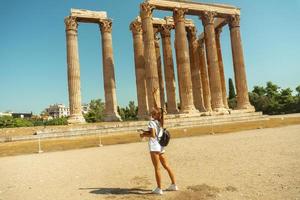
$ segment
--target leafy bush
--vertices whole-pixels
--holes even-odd
[[[45,121],[44,124],[45,126],[58,125],[66,125],[68,124],[67,120],[68,119],[64,117],[62,118],[55,118],[51,120]]]
[[[14,118],[11,116],[4,116],[0,117],[0,128],[5,128],[22,127],[28,127],[33,126],[33,124],[31,120],[19,118]]]

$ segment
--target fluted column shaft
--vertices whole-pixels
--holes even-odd
[[[68,85],[69,98],[70,116],[68,120],[68,123],[81,123],[85,122],[85,119],[83,118],[81,106],[81,102],[80,73],[80,68],[78,50],[78,43],[77,32],[78,24],[75,17],[70,16],[66,18],[65,17],[66,33],[67,56]]]
[[[224,69],[223,61],[222,56],[221,44],[220,39],[220,35],[223,29],[219,28],[215,30],[216,36],[216,44],[218,56],[219,69],[221,82],[222,96],[224,107],[228,109],[229,108],[228,104],[226,88],[225,76]]]
[[[189,46],[190,62],[191,72],[192,85],[193,89],[193,98],[195,107],[200,111],[203,112],[205,111],[203,98],[203,94],[200,69],[199,61],[198,48],[198,44],[196,34],[196,28],[194,27],[187,27],[188,38]]]
[[[175,8],[173,12],[173,16],[175,24],[175,30],[176,54],[178,62],[177,65],[179,73],[181,76],[180,78],[181,84],[178,85],[182,88],[180,89],[181,95],[181,108],[180,112],[183,113],[196,113],[197,111],[194,105],[193,98],[192,83],[191,79],[190,62],[189,56],[187,39],[187,35],[185,27],[185,15],[186,9],[176,8]]]
[[[170,114],[174,114],[178,113],[178,111],[176,101],[176,90],[175,81],[174,66],[172,52],[171,40],[170,39],[171,35],[170,32],[173,27],[174,26],[168,25],[162,25],[160,32],[161,33],[162,43],[163,52],[164,72],[166,85],[167,105],[167,112]]]
[[[148,113],[149,113],[147,101],[146,82],[144,60],[144,47],[142,33],[141,23],[137,21],[134,21],[130,26],[133,36],[133,41],[134,55],[135,65],[136,85],[137,90],[138,110],[138,118],[141,119],[147,119],[148,117]]]
[[[201,78],[203,93],[203,98],[205,110],[209,112],[212,111],[211,104],[211,97],[210,90],[208,73],[206,57],[205,46],[205,41],[203,40],[198,40],[198,46],[199,64],[200,68]]]
[[[215,36],[214,19],[214,13],[212,12],[204,12],[202,16],[201,17],[204,28],[205,35],[205,39],[207,58],[208,65],[209,79],[210,86],[211,98],[212,109],[215,111],[219,111],[224,110],[224,106],[222,97],[222,93],[220,76],[218,60],[218,56],[217,52]]]
[[[142,25],[143,32],[144,50],[145,65],[146,73],[146,79],[147,91],[148,103],[149,111],[153,110],[154,104],[154,95],[155,95],[156,102],[158,107],[161,107],[160,98],[159,85],[159,81],[157,69],[157,64],[155,48],[154,39],[153,35],[154,35],[152,20],[152,10],[153,8],[149,3],[145,2],[140,5],[140,14]],[[158,90],[158,92],[157,92],[153,95],[154,90]]]
[[[162,70],[162,65],[160,49],[160,38],[158,36],[159,30],[158,28],[154,28],[154,36],[155,48],[157,64],[157,69],[159,81],[159,82],[160,100],[162,108],[165,108],[165,101],[164,82]]]
[[[104,120],[107,121],[120,121],[121,119],[117,111],[116,85],[115,83],[114,64],[113,52],[112,39],[112,21],[109,19],[105,20],[101,20],[99,25],[101,30],[102,40],[102,48],[103,70],[104,89],[105,95],[105,116]]]
[[[181,76],[182,76],[179,70],[178,63],[179,63],[177,55],[178,55],[178,49],[177,47],[176,36],[174,40],[175,56],[177,67],[176,66],[177,79],[178,83],[179,99],[179,106],[181,109],[182,100],[182,96],[181,96],[182,94],[181,90],[182,86],[180,85],[182,85]]]
[[[229,19],[230,32],[231,42],[233,60],[234,68],[235,80],[237,95],[237,109],[249,109],[254,111],[254,107],[250,104],[248,93],[248,89],[247,84],[245,66],[241,39],[240,28],[240,18],[237,14],[236,16],[231,16]]]

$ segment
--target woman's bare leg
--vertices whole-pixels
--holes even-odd
[[[155,176],[157,184],[157,187],[161,189],[161,181],[160,166],[159,167],[160,161],[159,163],[160,158],[158,157],[160,157],[158,152],[150,152],[151,158],[154,168],[155,172]]]
[[[164,168],[166,169],[172,182],[172,184],[175,184],[175,177],[170,167],[169,166],[165,157],[163,154],[159,154],[159,159]]]

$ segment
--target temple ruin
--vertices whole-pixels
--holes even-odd
[[[86,10],[71,9],[70,16],[65,17],[66,32],[67,58],[68,80],[69,101],[70,111],[70,116],[67,122],[71,124],[78,123],[84,123],[85,120],[82,114],[81,107],[80,75],[79,55],[78,50],[78,40],[77,31],[79,22],[88,23],[94,23],[99,24],[100,29],[102,38],[102,51],[103,73],[104,86],[105,98],[105,121],[120,121],[121,119],[117,111],[117,104],[114,67],[114,63],[112,41],[112,20],[108,18],[106,12],[98,12]]]
[[[240,30],[240,9],[236,7],[222,4],[211,4],[191,2],[181,2],[169,0],[148,0],[140,4],[140,15],[131,23],[130,28],[133,34],[136,77],[138,103],[139,109],[138,115],[141,120],[146,117],[153,106],[153,99],[152,92],[157,88],[159,88],[157,99],[159,100],[158,104],[163,107],[167,106],[167,111],[170,115],[179,113],[188,114],[204,113],[209,114],[228,114],[230,111],[227,100],[224,70],[220,40],[220,35],[223,27],[229,25],[236,88],[237,92],[237,110],[244,112],[255,112],[254,108],[249,101],[244,60]],[[179,112],[176,103],[174,69],[170,32],[175,29],[175,45],[180,106]],[[202,22],[205,32],[196,37],[196,29],[192,21],[184,17],[190,15],[198,16]],[[154,9],[174,12],[172,17],[167,17],[163,19],[153,18],[152,13]],[[159,32],[162,40],[165,83],[162,80],[162,69],[158,38]],[[163,97],[166,90],[167,102]]]
[[[147,0],[140,4],[140,15],[129,25],[132,32],[134,52],[137,93],[139,119],[147,119],[154,104],[153,91],[157,89],[158,106],[165,108],[168,114],[173,115],[181,114],[185,116],[218,115],[228,114],[232,112],[228,106],[220,36],[224,26],[229,26],[237,99],[237,111],[242,112],[255,112],[254,108],[249,101],[248,90],[240,30],[240,9],[236,7],[222,4],[214,4],[167,0]],[[117,111],[117,104],[112,43],[112,20],[108,18],[106,12],[98,12],[85,10],[71,9],[71,15],[65,18],[67,46],[68,79],[70,114],[69,123],[80,123],[85,122],[81,112],[80,73],[77,34],[78,22],[99,24],[102,37],[102,51],[105,100],[105,121],[120,121],[120,117]],[[202,23],[204,32],[197,36],[197,31],[196,27],[191,19],[186,18],[187,15],[198,16]],[[163,19],[153,17],[152,13],[154,9],[173,12],[173,17],[167,16]],[[175,47],[176,66],[173,61],[171,31],[175,30],[174,49]],[[179,108],[176,99],[176,86],[179,90]],[[161,41],[163,55],[160,55],[160,39]],[[177,87],[175,79],[175,72],[177,76]]]

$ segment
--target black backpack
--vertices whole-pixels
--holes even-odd
[[[163,130],[163,133],[161,137],[158,137],[158,141],[160,145],[164,147],[168,145],[170,140],[171,136],[169,132],[165,127]]]
[[[166,128],[163,128],[162,135],[161,137],[158,137],[158,133],[157,135],[158,141],[160,145],[164,147],[168,145],[170,140],[171,136],[169,132]],[[160,125],[160,124],[157,124],[159,128],[159,133],[161,128]]]

